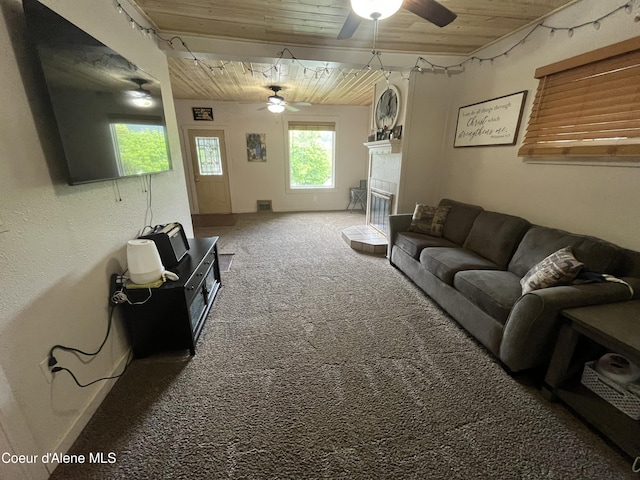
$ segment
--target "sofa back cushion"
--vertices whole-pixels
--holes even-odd
[[[622,249],[622,259],[620,269],[620,276],[627,276],[636,277],[640,278],[640,252],[626,249]]]
[[[506,267],[520,241],[530,226],[529,222],[522,218],[495,212],[483,211],[477,216],[463,246],[490,260],[501,267]]]
[[[578,236],[559,230],[544,227],[534,226],[527,231],[515,252],[511,261],[507,269],[521,278],[534,266],[553,253],[565,247],[575,247],[581,240]]]
[[[438,205],[442,207],[451,207],[444,225],[442,236],[458,245],[463,245],[475,220],[479,214],[483,211],[482,207],[468,204],[449,199],[442,199]]]
[[[587,236],[583,236],[580,244],[575,246],[573,250],[574,256],[585,265],[585,270],[594,272],[605,273],[619,277],[622,273],[621,264],[623,257],[623,252],[621,248],[613,244],[595,237]]]
[[[564,247],[571,247],[574,257],[584,264],[585,270],[616,275],[620,273],[620,269],[622,257],[622,250],[617,246],[596,238],[569,233],[561,230],[537,226],[533,226],[527,232],[520,243],[507,269],[521,278],[533,267],[549,255]]]

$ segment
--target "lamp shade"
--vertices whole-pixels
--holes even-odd
[[[400,8],[402,6],[403,0],[351,0],[351,3],[353,11],[360,16],[367,19],[375,19],[377,20],[386,18],[396,13]]]
[[[138,239],[134,240],[129,240],[127,244],[127,260],[130,280],[134,283],[139,284],[145,284],[157,281],[162,278],[162,274],[164,270],[155,242],[147,239]]]

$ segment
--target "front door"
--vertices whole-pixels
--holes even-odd
[[[231,213],[231,204],[228,173],[225,152],[224,132],[216,130],[193,130],[189,129],[188,135],[194,174],[194,180],[199,214],[222,214]]]

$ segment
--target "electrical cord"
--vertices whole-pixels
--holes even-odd
[[[148,297],[143,300],[139,301],[132,302],[124,291],[124,285],[120,290],[116,292],[112,295],[111,300],[112,304],[116,305],[118,304],[127,303],[131,305],[141,305],[145,303],[150,300],[153,294],[151,287],[148,287],[147,289],[149,293]]]
[[[114,379],[118,378],[124,375],[130,363],[131,363],[132,355],[131,351],[130,351],[125,365],[123,370],[120,374],[107,377],[103,377],[92,381],[86,384],[81,384],[75,375],[72,371],[65,367],[55,366],[52,370],[53,373],[61,371],[66,371],[72,378],[77,385],[82,388],[85,388],[98,382],[103,381]]]
[[[82,350],[76,348],[58,344],[51,347],[49,353],[49,357],[48,366],[53,367],[57,364],[57,360],[54,355],[53,352],[57,349],[78,353],[87,356],[95,356],[100,353],[106,342],[109,336],[111,330],[113,317],[113,313],[116,305],[112,305],[109,313],[108,324],[107,330],[104,338],[102,342],[98,348],[95,352],[86,352]]]
[[[145,177],[142,177],[145,184],[145,192],[147,192],[147,208],[145,214],[145,224],[147,224],[146,220],[149,215],[149,225],[153,223],[153,219],[152,196],[152,179],[151,175],[148,175],[145,182]],[[148,189],[146,188],[148,184]]]
[[[96,356],[101,352],[109,336],[112,327],[114,310],[117,304],[122,302],[115,302],[112,298],[113,303],[109,312],[108,324],[105,336],[101,344],[95,352],[86,352],[80,349],[58,344],[50,348],[49,355],[48,365],[51,369],[51,372],[54,373],[62,371],[66,371],[72,377],[74,381],[79,387],[84,388],[101,381],[104,381],[121,377],[125,373],[132,358],[132,354],[130,351],[128,356],[127,361],[123,370],[120,374],[107,377],[102,377],[85,384],[80,383],[74,373],[66,367],[59,366],[57,360],[54,355],[54,351],[57,349],[73,352],[87,356]],[[126,295],[121,289],[121,293],[126,297]],[[146,301],[151,297],[151,293]]]

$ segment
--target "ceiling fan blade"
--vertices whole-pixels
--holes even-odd
[[[361,22],[361,17],[356,14],[353,10],[351,10],[343,25],[343,26],[336,39],[346,39],[351,38],[357,29]]]
[[[453,21],[458,16],[456,14],[435,0],[404,0],[403,7],[407,10],[440,27],[444,27]]]
[[[299,109],[287,104],[286,106],[285,104],[285,108],[290,111],[294,112],[298,112],[299,110]]]
[[[308,107],[312,106],[312,104],[308,102],[294,102],[293,105],[297,107]]]

